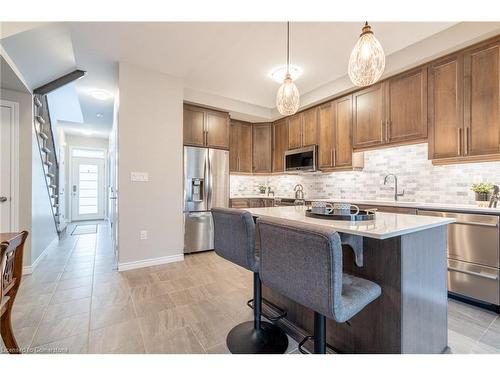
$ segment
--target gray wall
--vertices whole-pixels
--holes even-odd
[[[118,134],[119,216],[119,264],[134,262],[159,262],[171,256],[183,256],[182,178],[183,171],[182,164],[183,89],[182,80],[157,72],[149,71],[129,64],[119,63],[119,114]],[[133,171],[149,173],[149,182],[130,182],[130,174]],[[148,230],[148,240],[140,240],[140,230]]]

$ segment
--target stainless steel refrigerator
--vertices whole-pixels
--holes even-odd
[[[185,230],[184,239],[184,253],[188,253],[213,249],[214,245],[213,220],[210,211],[212,207],[228,207],[229,203],[229,151],[222,150],[184,146],[184,226]]]

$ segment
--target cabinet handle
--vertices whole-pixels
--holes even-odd
[[[333,166],[336,166],[336,148],[333,148]]]
[[[334,166],[333,157],[333,148],[332,150],[331,148],[330,153],[331,166]]]
[[[467,127],[465,128],[464,141],[464,153],[467,157],[468,154],[469,148],[469,127]]]
[[[383,137],[384,139],[384,120],[381,120],[380,123],[380,129],[381,133],[380,140],[382,142],[384,141]]]
[[[462,129],[460,128],[458,128],[457,131],[457,154],[460,155],[461,155],[461,146],[462,138],[461,133]]]
[[[389,142],[389,130],[391,125],[391,121],[389,120],[387,120],[386,125],[386,142]]]
[[[238,171],[242,171],[240,169],[240,158],[238,155],[237,160],[237,167]]]

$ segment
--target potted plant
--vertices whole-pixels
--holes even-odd
[[[265,194],[267,187],[267,185],[265,184],[260,184],[258,185],[258,189],[260,193],[261,194]]]
[[[476,184],[472,184],[471,189],[475,194],[475,199],[478,205],[481,206],[485,205],[491,198],[491,194],[493,190],[494,185],[490,183],[474,183]]]

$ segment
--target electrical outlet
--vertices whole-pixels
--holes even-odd
[[[140,239],[142,240],[146,240],[148,238],[148,234],[146,230],[141,230],[140,233]]]

